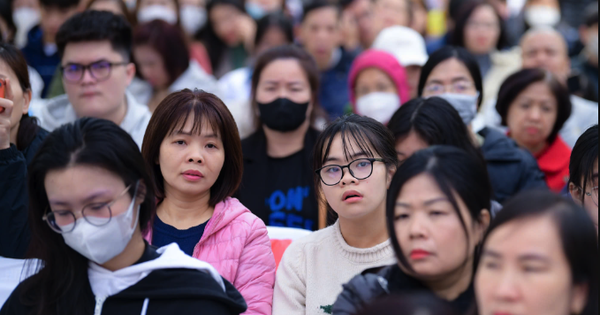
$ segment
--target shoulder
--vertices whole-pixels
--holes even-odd
[[[232,197],[227,197],[226,199],[215,206],[215,212],[222,212],[224,221],[230,224],[233,223],[247,230],[252,233],[260,232],[264,231],[266,234],[266,226],[262,220],[254,214],[236,198]]]
[[[315,231],[305,236],[293,241],[287,248],[284,253],[284,257],[288,252],[293,253],[303,253],[304,255],[315,250],[324,249],[323,247],[333,243],[335,235],[334,225]]]

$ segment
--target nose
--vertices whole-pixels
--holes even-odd
[[[425,238],[427,234],[426,226],[425,224],[425,220],[420,214],[416,213],[410,218],[409,228],[408,226],[409,235],[411,239]]]
[[[340,183],[343,186],[353,183],[356,183],[358,180],[351,175],[349,169],[350,168],[344,168],[343,170],[342,168],[343,175],[341,180]]]
[[[537,106],[533,106],[528,112],[529,119],[536,121],[540,119],[541,117],[541,109]]]
[[[499,300],[508,301],[516,301],[519,297],[519,290],[517,282],[517,277],[513,271],[507,270],[500,274],[500,278],[495,287],[494,293],[494,297]]]
[[[81,83],[88,84],[95,83],[96,81],[96,80],[91,74],[91,70],[89,69],[84,69],[83,71],[83,75],[81,79]]]
[[[203,163],[203,156],[202,151],[200,147],[193,145],[191,145],[187,148],[189,148],[188,153],[188,162],[195,163]]]

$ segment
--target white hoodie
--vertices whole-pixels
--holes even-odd
[[[71,103],[70,103],[66,94],[49,99],[47,103],[32,110],[34,115],[39,119],[41,127],[49,131],[52,131],[64,124],[73,122],[78,118]],[[146,129],[151,117],[151,114],[146,105],[138,103],[131,93],[127,92],[125,93],[127,104],[127,111],[120,127],[130,135],[141,149],[143,139]]]

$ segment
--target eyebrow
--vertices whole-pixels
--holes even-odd
[[[424,202],[423,205],[425,206],[429,206],[435,203],[444,201],[448,201],[448,198],[444,197],[439,197],[437,198],[431,199]],[[406,203],[398,202],[396,202],[396,206],[408,208],[411,208],[411,205]]]
[[[187,131],[179,130],[173,132],[172,135],[182,135],[191,136],[193,135],[192,131]],[[203,134],[199,135],[202,136],[204,138],[214,138],[218,139],[219,138],[217,134],[213,133],[209,133],[211,134]]]
[[[353,160],[359,157],[367,157],[368,155],[364,152],[360,152],[355,153],[349,157]],[[337,162],[341,161],[341,159],[337,157],[334,156],[334,157],[329,156],[325,161],[325,163],[330,162]]]
[[[88,202],[98,197],[104,196],[107,194],[113,192],[111,191],[107,189],[108,190],[103,190],[93,193],[84,199],[84,203]],[[69,205],[69,203],[64,201],[49,199],[49,204],[53,205],[62,206]]]
[[[545,263],[549,263],[550,262],[548,258],[545,256],[538,254],[523,254],[525,255],[520,255],[518,258],[519,261],[540,261]]]
[[[498,259],[502,258],[502,255],[499,253],[492,250],[487,249],[483,250],[481,257],[487,256]]]

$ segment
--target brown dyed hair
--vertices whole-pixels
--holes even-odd
[[[165,69],[169,76],[168,85],[170,85],[181,75],[186,71],[189,66],[190,55],[185,35],[180,27],[176,25],[171,25],[163,20],[155,20],[138,25],[133,32],[133,47],[145,45],[149,46],[161,55]]]
[[[165,137],[173,132],[182,130],[189,116],[193,116],[194,121],[191,133],[200,134],[203,120],[208,121],[214,132],[219,134],[224,145],[225,157],[223,167],[215,183],[210,189],[210,196],[209,205],[214,207],[218,203],[234,193],[240,185],[243,171],[243,160],[241,144],[237,126],[232,115],[224,103],[216,95],[200,90],[194,90],[184,89],[184,90],[170,94],[158,106],[154,112],[147,128],[144,138],[141,152],[147,163],[151,165],[154,181],[154,186],[157,197],[161,200],[165,198],[164,185],[164,179],[159,166],[156,162],[159,156],[160,147]]]
[[[122,14],[130,24],[133,28],[137,23],[137,17],[129,10],[127,6],[123,0],[90,0],[86,6],[86,10],[91,10],[91,6],[96,3],[104,1],[113,2],[117,3],[117,4],[122,12]]]
[[[324,114],[318,103],[319,75],[319,71],[314,60],[306,51],[299,47],[291,44],[275,47],[267,50],[258,57],[252,76],[251,87],[251,104],[254,115],[254,120],[256,128],[260,128],[262,123],[258,114],[258,105],[256,101],[256,91],[263,69],[274,61],[284,59],[292,59],[297,60],[304,72],[309,83],[311,91],[311,99],[313,106],[310,121],[312,126],[316,118]]]

